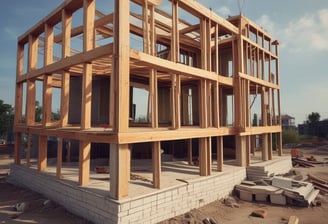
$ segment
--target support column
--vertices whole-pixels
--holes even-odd
[[[123,198],[124,197],[128,196],[128,182],[130,174],[130,163],[127,163],[127,161],[130,161],[130,155],[131,153],[128,144],[124,144],[118,145],[114,144],[110,144],[110,180],[111,178],[110,185],[110,196],[115,199],[118,200]]]
[[[217,170],[220,172],[224,171],[223,170],[223,136],[218,136],[217,139]]]
[[[27,148],[26,161],[26,165],[29,166],[30,166],[31,149],[31,142],[32,134],[30,133],[28,133],[27,140]]]
[[[87,185],[89,181],[90,171],[90,155],[91,143],[89,142],[84,141],[80,141],[79,150],[79,185],[83,186]]]
[[[192,148],[192,139],[188,139],[187,141],[188,153],[188,164],[191,165],[193,164]]]
[[[153,178],[153,184],[154,188],[156,188],[160,189],[161,171],[161,146],[160,142],[154,142],[152,147],[152,160]]]
[[[272,133],[268,133],[267,136],[268,134],[268,159],[271,160],[272,160],[273,156],[272,145]]]
[[[42,122],[43,126],[47,126],[49,125],[51,121],[52,105],[52,76],[50,75],[44,75],[43,86],[43,101],[42,106],[43,104],[42,118]]]
[[[38,154],[38,171],[44,172],[46,170],[47,166],[47,150],[48,136],[39,136]]]
[[[263,161],[267,161],[269,159],[268,150],[268,134],[262,134],[262,159]]]
[[[27,86],[26,103],[26,125],[34,125],[35,121],[35,112],[36,88],[35,81],[28,80],[27,82]]]
[[[210,174],[210,165],[211,167],[210,158],[211,148],[209,148],[209,138],[205,138],[200,138],[199,141],[199,160],[200,176],[209,176]]]
[[[238,165],[243,167],[247,166],[246,151],[247,153],[246,146],[246,137],[244,136],[236,136],[236,160]]]
[[[63,156],[62,152],[63,146],[62,148],[63,143],[63,139],[61,138],[57,138],[57,161],[56,174],[57,178],[61,179],[62,177],[62,172],[61,174],[62,166],[62,156]]]
[[[21,134],[20,132],[16,132],[15,135],[15,139],[14,152],[15,154],[14,161],[16,165],[20,165],[21,163],[21,151],[22,143]]]

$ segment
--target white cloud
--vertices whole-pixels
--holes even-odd
[[[328,51],[328,9],[323,9],[313,14],[309,14],[305,15],[299,19],[290,21],[279,33],[280,37],[285,44],[289,49],[290,53],[313,52],[317,52]]]
[[[223,7],[218,8],[217,12],[218,12],[220,16],[225,17],[227,17],[232,14],[231,10],[227,7],[225,6],[221,6]]]
[[[18,36],[18,33],[13,29],[9,27],[4,27],[4,32],[6,35],[5,34],[6,38],[6,39],[11,40],[13,39],[16,40]]]
[[[264,14],[265,15],[263,15],[258,19],[256,21],[257,24],[265,29],[268,33],[273,34],[275,33],[275,25],[273,21],[274,20],[271,20],[269,16]]]

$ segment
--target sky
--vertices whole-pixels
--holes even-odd
[[[296,124],[303,123],[311,112],[317,112],[321,115],[321,119],[328,119],[328,4],[327,0],[258,0],[197,0],[202,4],[224,18],[242,13],[247,17],[254,21],[270,33],[272,37],[279,40],[280,44],[279,56],[280,64],[281,110],[282,114],[288,114],[295,117]],[[17,38],[63,2],[62,0],[11,0],[2,2],[0,10],[0,91],[0,98],[6,103],[14,105],[17,43]],[[107,0],[97,0],[105,2]]]

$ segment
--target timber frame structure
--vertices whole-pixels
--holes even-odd
[[[217,169],[222,172],[225,137],[232,136],[234,140],[236,161],[239,166],[249,166],[251,152],[258,147],[257,140],[261,139],[262,160],[272,160],[273,147],[277,149],[278,155],[282,155],[278,47],[279,43],[264,30],[241,14],[225,20],[194,0],[108,0],[108,13],[102,12],[97,5],[96,0],[66,0],[46,17],[18,38],[15,110],[15,164],[23,164],[22,149],[23,136],[27,136],[27,153],[24,161],[29,165],[31,148],[30,139],[34,136],[38,137],[37,169],[43,173],[47,167],[47,143],[49,137],[55,137],[57,141],[57,177],[62,178],[61,174],[64,142],[74,140],[79,142],[79,185],[87,185],[89,180],[91,143],[104,143],[109,145],[110,183],[110,196],[115,199],[127,197],[130,175],[131,151],[135,143],[146,143],[151,145],[151,156],[153,164],[153,184],[156,189],[161,187],[161,164],[162,142],[181,140],[186,141],[189,154],[188,160],[192,161],[193,140],[197,140],[199,164],[199,173],[202,177],[211,175],[212,153],[216,149]],[[145,122],[138,122],[135,116],[134,92],[136,88],[147,91],[147,114]],[[42,86],[42,122],[36,122],[35,115],[38,86]],[[52,120],[52,106],[55,101],[60,101],[60,120]],[[161,7],[164,3],[170,6],[167,12]],[[57,100],[53,92],[59,90]],[[260,115],[258,119],[253,119],[254,114]],[[256,106],[258,112],[254,113]]]

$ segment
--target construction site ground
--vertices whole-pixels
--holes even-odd
[[[290,216],[298,216],[300,224],[309,223],[325,223],[328,219],[328,196],[320,194],[318,198],[322,205],[307,208],[292,206],[277,206],[266,203],[247,202],[238,200],[237,198],[232,197],[224,202],[224,200],[216,201],[198,209],[195,209],[187,213],[162,222],[162,224],[173,223],[200,223],[207,218],[211,218],[218,223],[288,223]],[[14,160],[12,159],[13,149],[9,147],[0,146],[0,223],[79,223],[84,224],[89,222],[73,215],[60,206],[52,203],[48,203],[48,200],[41,195],[31,191],[14,186],[6,182],[6,177],[9,171],[9,165]],[[320,161],[328,162],[328,142],[317,146],[307,145],[296,148],[303,152],[303,157],[308,157],[313,156]],[[308,168],[295,167],[294,169],[300,171],[303,175],[312,174],[323,179],[328,180],[328,164],[319,164],[314,167]],[[254,217],[250,215],[255,209],[263,209],[267,211],[267,216],[264,218]],[[14,206],[22,202],[27,203],[29,208],[23,212],[15,211]],[[288,154],[295,147],[293,146],[288,149],[284,149],[284,153]]]

